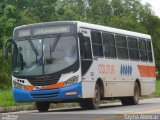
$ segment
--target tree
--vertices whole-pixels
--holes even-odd
[[[160,71],[160,42],[159,38],[160,34],[160,18],[156,17],[149,4],[142,5],[140,0],[1,0],[0,3],[0,89],[5,87],[4,86],[10,86],[11,82],[10,73],[11,69],[9,60],[5,61],[3,57],[3,47],[5,39],[11,37],[13,29],[17,26],[25,24],[35,23],[39,22],[56,21],[61,20],[59,21],[75,20],[104,25],[107,26],[119,28],[139,32],[146,33],[152,35],[155,56],[156,64],[157,71]]]

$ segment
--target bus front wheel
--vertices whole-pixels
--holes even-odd
[[[36,104],[35,104],[38,111],[41,112],[47,112],[50,106],[50,102],[36,102]]]
[[[140,93],[140,88],[137,82],[135,82],[134,89],[134,96],[130,97],[127,97],[121,98],[122,105],[137,105],[139,103]]]
[[[98,109],[99,108],[100,100],[100,89],[98,85],[97,83],[95,87],[94,98],[85,99],[79,102],[81,103],[79,103],[80,107],[82,107],[84,109]]]
[[[94,109],[98,109],[99,108],[100,100],[100,89],[98,85],[99,84],[96,84],[95,89],[95,94],[94,92],[95,96],[95,97],[91,99],[90,100],[91,108]]]

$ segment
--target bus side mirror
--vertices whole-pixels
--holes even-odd
[[[12,39],[8,39],[5,41],[4,52],[4,57],[7,61],[8,57],[8,53],[9,51],[8,44],[11,43],[12,45],[13,40]]]

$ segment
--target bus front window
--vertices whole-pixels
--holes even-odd
[[[42,73],[42,61],[43,63],[42,59],[43,55],[42,57],[42,40],[40,39],[36,39],[34,40],[30,40],[30,43],[28,40],[18,41],[17,40],[16,45],[13,46],[13,51],[12,60],[13,64],[12,69],[13,75],[22,76],[38,75],[42,75],[43,71]]]
[[[66,37],[61,37],[57,39],[53,38],[48,38],[44,39],[44,57],[45,63],[44,70],[45,74],[49,74],[57,72],[62,70],[72,65],[76,62],[78,53],[77,50],[76,38],[73,36],[64,36]],[[58,42],[57,44],[55,43]]]
[[[15,44],[13,48],[13,52],[12,59],[13,65],[12,69],[13,75],[20,76],[30,76],[45,75],[54,73],[62,70],[72,65],[76,62],[78,54],[77,49],[77,44],[75,36],[64,36],[66,37],[60,36],[56,36],[51,38],[38,39],[30,40],[16,41],[16,46]]]

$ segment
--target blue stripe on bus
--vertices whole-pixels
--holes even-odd
[[[45,90],[38,90],[30,91],[19,89],[14,87],[13,89],[13,93],[15,102],[31,102],[36,101],[34,102],[39,101],[51,101],[55,102],[68,100],[77,99],[82,97],[82,83],[80,82],[71,86],[66,87],[57,89]],[[70,93],[71,92],[74,94],[66,95],[66,92]]]

